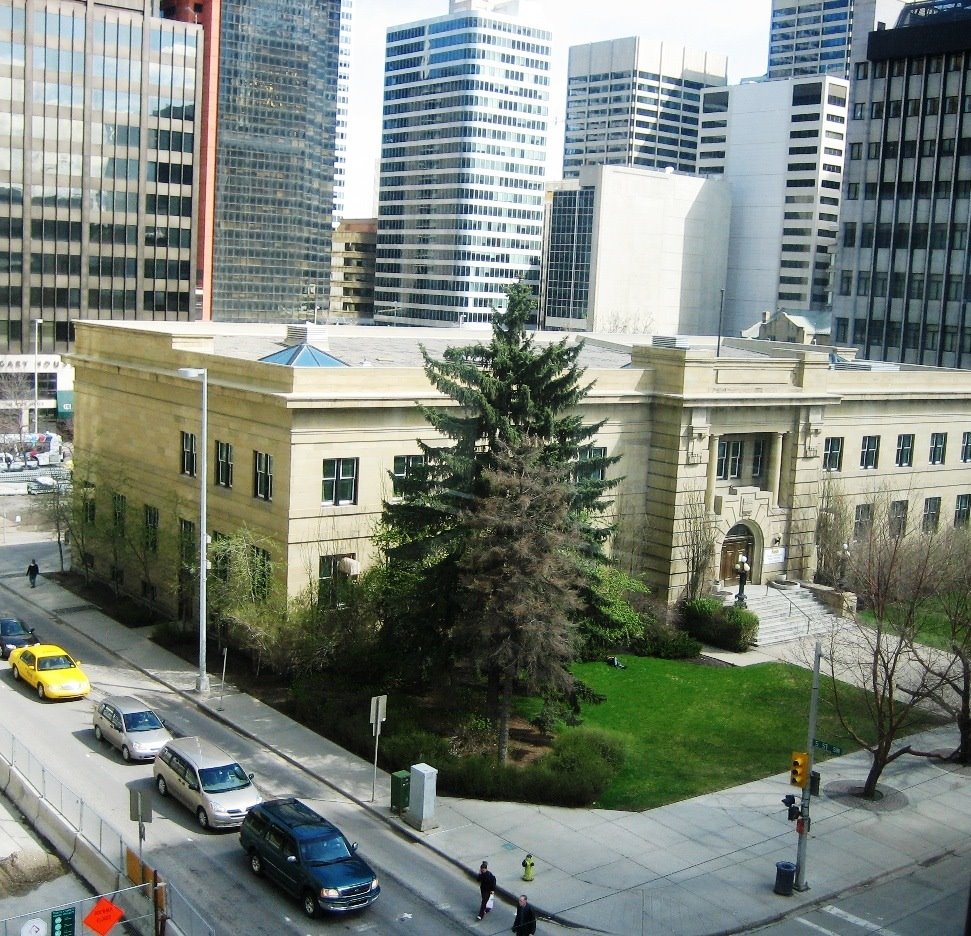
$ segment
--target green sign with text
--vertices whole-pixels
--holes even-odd
[[[814,739],[813,743],[813,747],[826,751],[828,753],[835,755],[839,755],[843,754],[843,749],[839,747],[817,739]]]

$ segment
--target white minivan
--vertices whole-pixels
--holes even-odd
[[[262,797],[252,781],[253,773],[247,774],[232,757],[210,742],[198,737],[185,737],[168,742],[155,758],[153,771],[156,787],[160,795],[165,796],[170,794],[193,812],[201,828],[231,828],[240,826],[248,810],[262,801]]]

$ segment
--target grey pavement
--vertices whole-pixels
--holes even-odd
[[[785,897],[773,893],[777,861],[795,861],[797,837],[780,801],[792,788],[785,773],[643,812],[565,808],[438,797],[434,827],[421,833],[390,812],[390,776],[378,771],[375,802],[371,802],[373,766],[251,697],[213,679],[213,694],[203,699],[194,691],[196,668],[151,642],[146,629],[128,630],[44,577],[43,572],[57,566],[57,546],[39,535],[13,531],[0,546],[0,588],[15,592],[246,735],[348,796],[398,830],[473,875],[484,858],[496,874],[503,897],[525,892],[541,914],[580,931],[622,934],[662,933],[686,936],[744,931],[870,882],[881,881],[919,863],[928,864],[948,854],[967,855],[971,821],[971,769],[943,766],[925,759],[902,757],[884,770],[879,803],[866,803],[849,794],[864,781],[870,758],[861,753],[833,758],[821,765],[822,795],[814,797],[805,876],[810,889]],[[805,656],[782,645],[744,655],[719,654],[728,661],[746,664]],[[915,745],[924,750],[951,750],[957,743],[956,729],[942,729],[922,734]],[[33,554],[40,560],[43,575],[32,591],[23,572]],[[521,882],[521,861],[528,851],[536,860],[535,881]],[[0,811],[0,858],[10,845]],[[473,928],[496,933],[491,918]]]

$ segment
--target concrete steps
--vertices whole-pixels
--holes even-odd
[[[840,619],[814,597],[810,592],[793,583],[782,587],[766,586],[747,586],[745,593],[748,608],[759,617],[759,630],[755,646],[765,646],[790,640],[800,637],[828,634]],[[725,596],[725,604],[734,603],[735,593]]]

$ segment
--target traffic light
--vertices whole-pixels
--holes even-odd
[[[796,797],[792,794],[788,794],[782,798],[782,802],[787,808],[787,817],[789,821],[794,821],[798,819],[801,811],[799,806],[796,803]]]
[[[790,784],[805,788],[809,780],[809,757],[807,753],[803,752],[793,752],[791,759]]]

